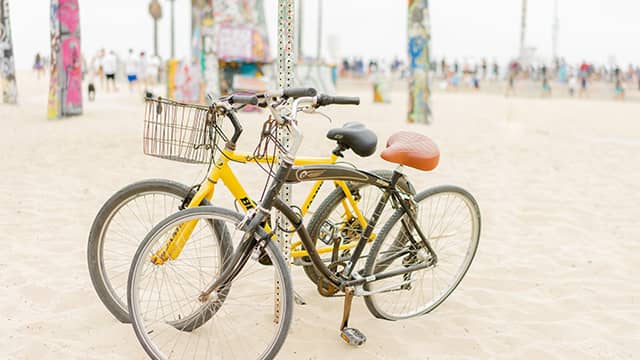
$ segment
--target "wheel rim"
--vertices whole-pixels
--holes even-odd
[[[188,359],[210,358],[214,355],[218,358],[264,358],[273,352],[277,341],[286,329],[283,321],[275,325],[273,316],[274,302],[274,279],[279,279],[281,284],[285,282],[279,266],[266,266],[250,260],[232,284],[226,296],[213,297],[204,305],[197,299],[201,292],[220,272],[223,259],[207,252],[213,245],[195,249],[198,242],[213,241],[211,236],[202,236],[200,227],[204,219],[226,222],[229,238],[236,244],[244,233],[235,230],[237,219],[224,218],[215,214],[199,214],[179,218],[151,233],[139,251],[130,273],[129,296],[132,323],[140,341],[147,352],[155,358],[170,359]],[[179,257],[161,266],[150,264],[150,256],[156,252],[179,225],[196,218],[200,221]],[[185,317],[200,318],[204,322],[193,331],[180,331],[181,327],[174,324]],[[278,298],[283,313],[288,305],[283,290]],[[273,261],[275,256],[272,249],[267,246],[266,251]],[[205,262],[218,264],[207,269],[202,266]],[[159,271],[163,273],[163,280],[157,281]],[[155,277],[149,276],[155,271]]]
[[[100,275],[107,290],[124,313],[128,312],[126,296],[127,280],[131,262],[139,245],[150,230],[159,222],[177,211],[183,200],[181,196],[165,192],[150,191],[136,194],[125,199],[110,214],[106,220],[99,238],[100,243],[98,247],[100,253],[98,257]]]
[[[479,215],[472,200],[457,192],[440,192],[428,196],[418,204],[417,221],[438,257],[437,264],[427,269],[415,271],[407,275],[399,276],[371,283],[368,287],[368,291],[387,290],[384,292],[375,294],[370,297],[376,310],[386,318],[393,319],[402,319],[426,313],[432,310],[448,297],[464,276],[472,261],[476,251],[479,235]],[[413,250],[403,234],[402,222],[398,220],[387,234],[372,269],[374,273],[384,270],[393,270],[430,261],[424,248]],[[420,239],[416,232],[412,229],[413,239]]]

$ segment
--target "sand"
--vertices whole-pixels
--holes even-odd
[[[435,311],[423,317],[401,322],[380,321],[369,315],[361,299],[355,299],[351,323],[369,336],[366,346],[356,349],[343,343],[337,332],[342,306],[342,298],[323,299],[297,268],[293,269],[296,289],[309,303],[295,308],[293,326],[279,359],[390,359],[527,358],[628,359],[640,353],[640,282],[636,279],[640,262],[640,204],[640,105],[599,100],[541,99],[509,99],[493,94],[437,93],[432,97],[436,123],[428,127],[404,124],[406,96],[402,91],[393,92],[393,104],[373,105],[370,88],[346,85],[341,86],[341,94],[363,96],[363,106],[327,110],[334,118],[332,125],[318,116],[306,122],[305,154],[325,155],[332,145],[320,134],[347,121],[361,120],[378,133],[381,145],[392,132],[404,128],[427,134],[439,144],[442,154],[440,167],[432,173],[407,171],[419,189],[444,183],[463,186],[476,196],[482,212],[483,226],[478,255],[465,279],[451,297]],[[86,104],[84,116],[55,121],[45,121],[47,83],[23,72],[19,77],[19,106],[0,105],[0,231],[5,255],[0,258],[0,359],[132,359],[145,357],[130,326],[118,323],[105,309],[92,288],[86,265],[86,242],[91,222],[103,202],[122,186],[143,178],[164,177],[192,184],[199,181],[203,168],[145,157],[141,152],[142,101],[140,96],[131,96],[123,85],[119,94],[98,93],[97,102]],[[263,176],[255,167],[239,166],[236,171],[247,179],[252,194],[260,194]],[[261,116],[250,115],[243,118],[247,130],[244,149],[253,144]],[[393,168],[377,156],[361,160],[350,154],[349,160],[367,168]],[[219,192],[221,205],[229,202],[228,195]]]

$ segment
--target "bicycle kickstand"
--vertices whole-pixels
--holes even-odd
[[[363,345],[366,341],[366,336],[362,332],[355,328],[348,327],[348,323],[350,315],[352,302],[353,298],[354,289],[351,287],[347,287],[345,290],[345,300],[344,305],[343,316],[341,324],[341,338],[350,345],[359,346]]]

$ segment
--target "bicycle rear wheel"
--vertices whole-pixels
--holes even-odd
[[[435,265],[405,274],[365,284],[364,289],[373,293],[365,297],[365,303],[372,314],[377,317],[389,320],[396,320],[408,318],[428,313],[439,305],[453,292],[468,270],[475,255],[478,245],[481,225],[479,208],[473,197],[466,190],[453,186],[440,186],[419,193],[414,199],[417,205],[416,218],[417,223],[437,255],[437,261]],[[410,224],[404,209],[399,209],[385,225],[373,245],[364,270],[364,276],[374,275],[381,272],[405,269],[411,266],[423,264],[430,260],[430,255],[413,226],[408,226],[409,232],[401,220],[406,219],[405,224]]]
[[[346,196],[343,190],[337,186],[320,205],[310,220],[307,228],[311,239],[317,248],[333,246],[335,238],[339,238],[341,244],[354,244],[358,242],[364,230],[350,207]],[[383,193],[384,189],[364,183],[350,182],[349,189],[357,203],[358,208],[364,217],[368,221]],[[313,265],[304,265],[303,268],[307,276],[313,283],[317,284],[321,274]],[[408,194],[415,195],[415,189],[403,176],[398,183],[397,187]],[[391,179],[394,171],[386,170],[374,170],[370,172],[386,179]],[[394,213],[389,205],[380,216],[379,223],[386,220]],[[348,260],[351,254],[351,250],[345,250],[340,253],[340,261]],[[331,253],[319,254],[326,264],[331,263]],[[367,256],[369,246],[367,246],[360,258],[362,262]],[[307,257],[302,260],[309,262]],[[345,210],[346,205],[349,211]]]
[[[137,338],[149,356],[155,359],[208,359],[212,358],[271,359],[276,355],[284,342],[292,319],[293,302],[292,285],[286,262],[275,244],[269,241],[265,251],[273,265],[262,265],[257,261],[249,260],[223,293],[213,294],[205,301],[201,301],[200,296],[210,282],[214,280],[227,265],[225,259],[215,254],[216,246],[211,244],[212,236],[202,235],[200,228],[203,223],[224,223],[228,239],[237,245],[244,234],[235,227],[244,216],[228,210],[211,207],[201,207],[182,211],[160,222],[147,236],[137,251],[130,269],[128,288],[128,301],[132,322]],[[175,229],[195,219],[198,224],[178,257],[161,265],[152,264],[151,259],[174,233]],[[279,321],[274,323],[274,313],[275,303],[280,312]],[[274,300],[274,278],[281,285]]]

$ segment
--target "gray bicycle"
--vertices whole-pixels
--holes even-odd
[[[263,132],[260,146],[270,143],[285,152],[258,207],[245,215],[221,208],[205,206],[181,211],[168,217],[153,228],[139,246],[130,268],[127,295],[132,323],[138,338],[148,355],[155,359],[208,358],[248,358],[271,359],[276,355],[285,341],[293,315],[293,289],[287,262],[275,241],[277,231],[296,233],[309,253],[309,260],[319,275],[318,289],[325,297],[344,293],[344,309],[339,335],[349,344],[362,345],[366,340],[364,333],[348,325],[353,296],[364,296],[367,307],[375,317],[388,320],[400,320],[425,314],[436,308],[453,292],[469,269],[478,247],[481,224],[479,208],[473,197],[466,190],[453,186],[439,186],[412,195],[397,184],[406,180],[402,169],[407,166],[426,171],[434,169],[439,161],[439,150],[431,140],[421,134],[402,132],[392,135],[381,155],[384,159],[398,165],[390,178],[344,165],[293,165],[302,137],[297,115],[301,111],[312,112],[320,107],[334,104],[359,105],[359,98],[320,96],[297,98],[287,111],[273,112],[267,132]],[[332,262],[321,257],[298,212],[277,197],[283,185],[318,180],[339,180],[376,187],[382,194],[365,228],[358,232],[357,244],[347,255],[340,251],[344,237],[339,220],[324,223],[317,232],[323,241],[333,245]],[[381,226],[366,257],[362,256],[385,208],[393,209],[391,217]],[[283,128],[292,132],[295,140],[288,151],[277,142],[276,132]],[[279,212],[288,220],[278,224],[274,231],[267,233],[262,226],[275,212]],[[219,240],[232,245],[233,254],[221,257]],[[172,247],[174,256],[168,261],[156,261],[168,247]],[[210,236],[209,224],[216,224],[216,236]]]

